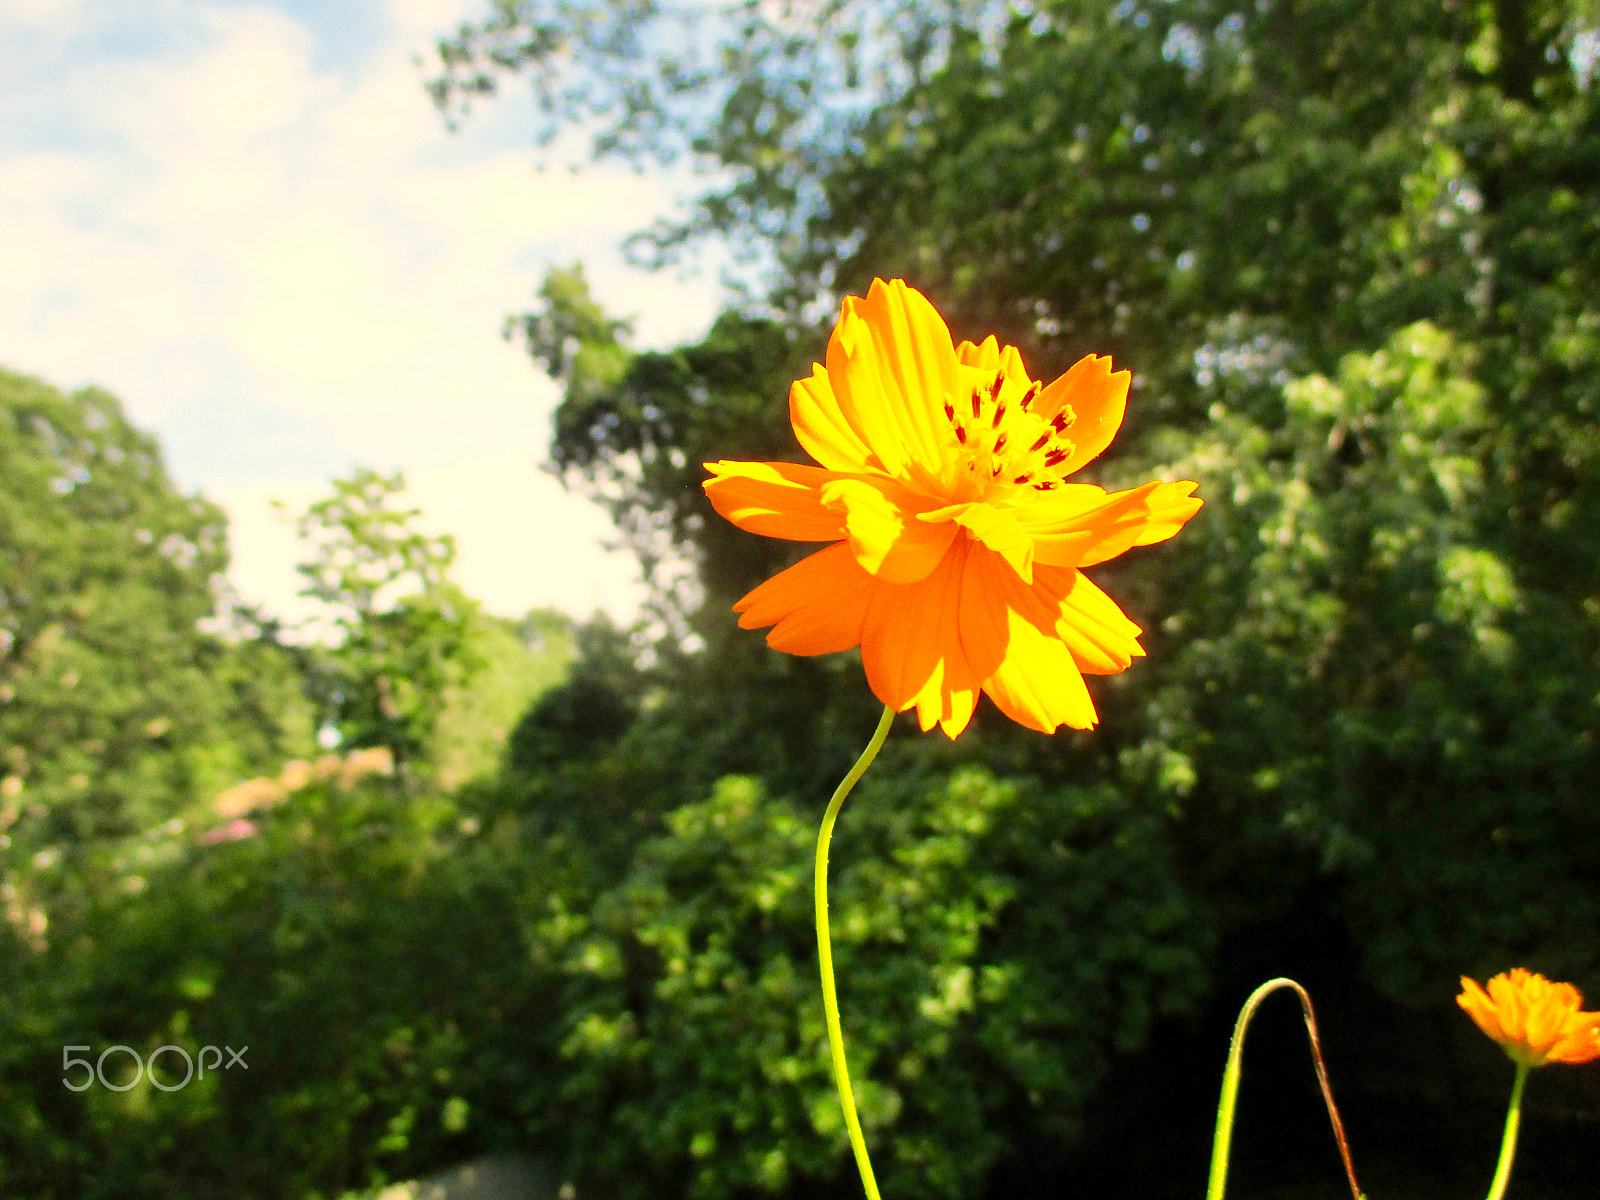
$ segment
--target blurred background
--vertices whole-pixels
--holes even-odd
[[[1091,686],[1103,723],[1092,733],[1031,734],[986,705],[955,744],[903,720],[846,814],[833,852],[836,960],[857,1091],[886,1197],[1199,1196],[1232,1016],[1257,982],[1288,973],[1312,990],[1363,1188],[1391,1200],[1469,1196],[1488,1188],[1512,1067],[1453,1004],[1459,980],[1523,965],[1600,995],[1600,532],[1600,84],[1600,9],[1590,0],[829,0],[353,0],[350,4],[0,0],[0,1194],[19,1198],[491,1196],[804,1200],[856,1191],[828,1066],[808,897],[814,823],[877,715],[855,654],[798,660],[737,629],[729,605],[810,548],[741,534],[704,504],[701,461],[803,458],[787,424],[787,386],[821,356],[841,296],[901,276],[933,298],[959,339],[998,334],[1045,380],[1091,351],[1135,372],[1128,421],[1092,480],[1198,479],[1207,505],[1180,538],[1094,570],[1143,630],[1149,657]],[[1251,1037],[1236,1145],[1235,1192],[1280,1200],[1346,1195],[1293,1004],[1272,1002]],[[1556,1066],[1532,1080],[1514,1195],[1567,1198],[1593,1186],[1600,1075]]]

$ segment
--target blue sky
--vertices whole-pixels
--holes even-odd
[[[532,104],[514,84],[503,99],[477,106],[459,134],[449,135],[421,89],[434,39],[488,9],[484,0],[0,0],[0,363],[67,388],[94,382],[118,394],[136,422],[158,434],[178,482],[224,505],[232,522],[235,587],[248,598],[293,617],[297,544],[267,503],[275,497],[301,508],[352,465],[404,470],[432,528],[458,535],[461,582],[494,610],[513,615],[539,603],[630,618],[640,599],[634,563],[599,546],[612,532],[602,515],[539,472],[556,391],[499,332],[504,315],[527,308],[547,263],[584,259],[597,294],[616,313],[636,316],[642,345],[692,339],[709,324],[718,298],[713,265],[691,279],[633,271],[620,260],[621,237],[671,210],[692,181],[607,169],[534,171]]]

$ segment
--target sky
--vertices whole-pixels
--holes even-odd
[[[135,423],[158,436],[177,484],[221,504],[230,515],[231,583],[243,597],[291,620],[307,614],[293,569],[299,546],[270,500],[301,510],[356,465],[404,472],[426,528],[458,538],[458,581],[492,611],[514,617],[540,604],[631,620],[643,597],[631,556],[601,548],[614,532],[602,512],[541,472],[557,390],[500,331],[506,315],[527,310],[547,266],[583,259],[595,294],[616,315],[636,317],[637,344],[660,347],[696,338],[709,326],[719,298],[715,263],[688,277],[629,268],[620,241],[678,206],[694,181],[612,167],[537,171],[532,102],[514,80],[450,134],[422,89],[435,39],[490,8],[481,0],[0,0],[0,364],[68,390],[95,383],[118,395]]]

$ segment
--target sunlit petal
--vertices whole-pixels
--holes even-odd
[[[927,511],[918,518],[925,522],[953,522],[971,534],[976,540],[1004,557],[1024,582],[1032,582],[1036,540],[1020,525],[1013,511],[982,503],[968,503]]]
[[[870,597],[880,584],[856,564],[847,544],[837,543],[813,554],[758,586],[734,605],[741,628],[756,629],[774,625],[766,640],[775,649],[798,655],[818,655],[846,650],[860,644],[864,619]]]
[[[1081,674],[1070,652],[1061,642],[1045,636],[1015,611],[1008,614],[1011,637],[1008,654],[1001,667],[984,682],[984,690],[1008,717],[1039,732],[1052,733],[1062,724],[1075,729],[1092,729],[1097,723],[1097,714]]]
[[[825,368],[814,363],[812,377],[795,381],[791,388],[789,401],[791,424],[802,447],[824,467],[839,471],[858,472],[883,467],[840,409]]]
[[[897,279],[891,283],[875,280],[865,300],[847,296],[827,351],[826,371],[841,414],[889,474],[908,477],[935,474],[941,464],[943,428],[940,406],[957,381],[956,360],[947,325],[926,298]]]
[[[1001,710],[1019,723],[1047,733],[1064,724],[1077,729],[1091,729],[1098,719],[1081,674],[1067,646],[1053,634],[1058,610],[1034,588],[1023,583],[1002,557],[986,548],[974,546],[969,557],[962,598],[963,638],[971,628],[974,668],[989,668],[981,686]]]
[[[1104,495],[1095,503],[1072,512],[1041,512],[1039,508],[1020,514],[1020,523],[1035,541],[1037,561],[1045,564],[1063,566],[1089,565],[1115,557],[1133,546],[1148,520],[1147,496],[1159,485],[1152,483],[1130,491]]]
[[[1113,440],[1123,420],[1131,378],[1129,371],[1112,372],[1110,357],[1089,355],[1081,359],[1065,374],[1044,388],[1036,404],[1038,411],[1047,418],[1065,410],[1072,415],[1065,434],[1073,446],[1072,452],[1060,468],[1063,475],[1072,473],[1099,455]]]
[[[1082,573],[1074,569],[1040,565],[1035,569],[1036,590],[1054,604],[1059,615],[1054,628],[1055,635],[1067,646],[1080,670],[1088,674],[1115,674],[1127,669],[1134,657],[1143,657],[1145,653],[1138,640],[1142,630],[1124,614],[1116,603]]]
[[[1153,544],[1171,538],[1199,511],[1204,502],[1191,494],[1199,485],[1192,481],[1162,483],[1148,499],[1149,519],[1135,544],[1140,546]]]
[[[958,529],[951,523],[934,524],[918,520],[914,506],[920,498],[889,479],[877,478],[835,478],[821,488],[822,505],[843,517],[844,532],[860,567],[884,582],[894,584],[911,584],[928,576],[941,563]]]
[[[954,721],[963,711],[969,719],[979,682],[963,651],[957,623],[966,556],[965,547],[953,550],[927,579],[916,585],[883,585],[874,592],[865,617],[862,636],[862,657],[870,687],[883,702],[900,711],[916,705],[920,723],[925,730],[942,721]]]
[[[823,505],[819,489],[835,476],[833,472],[801,464],[720,461],[703,465],[714,476],[704,484],[707,495],[717,512],[741,528],[761,535],[800,541],[834,541],[844,536],[844,520],[839,512]]]

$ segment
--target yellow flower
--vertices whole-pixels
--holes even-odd
[[[915,706],[924,731],[938,723],[952,739],[968,724],[980,689],[1018,723],[1049,733],[1060,725],[1090,729],[1098,719],[1082,675],[1119,673],[1142,653],[1138,627],[1079,570],[1173,535],[1200,507],[1193,482],[1153,483],[1117,493],[1066,479],[1106,448],[1121,424],[1130,378],[1103,357],[1087,356],[1048,386],[1031,380],[1016,349],[987,340],[955,346],[944,321],[925,297],[902,281],[874,281],[865,300],[846,297],[823,364],[791,388],[790,413],[797,439],[820,466],[722,461],[705,464],[714,476],[703,485],[718,512],[749,532],[794,540],[834,543],[757,587],[734,606],[745,629],[772,627],[768,644],[789,653],[814,656],[860,646],[868,681],[878,698],[899,712]]]
[[[1577,1064],[1600,1058],[1600,1013],[1582,1011],[1582,996],[1572,984],[1549,981],[1540,975],[1518,968],[1489,979],[1486,990],[1469,978],[1461,977],[1462,992],[1456,1001],[1488,1036],[1499,1042],[1513,1061],[1535,1068],[1550,1061]]]

